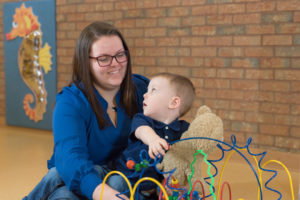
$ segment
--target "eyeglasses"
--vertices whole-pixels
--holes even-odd
[[[118,63],[122,63],[127,61],[128,57],[128,51],[123,51],[121,52],[120,52],[113,56],[108,55],[104,55],[96,57],[89,56],[91,57],[88,58],[93,59],[95,59],[98,63],[99,67],[106,67],[110,65],[111,65],[113,58],[115,58]]]

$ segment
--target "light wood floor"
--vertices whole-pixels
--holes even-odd
[[[34,187],[47,171],[46,162],[51,155],[53,146],[52,133],[49,131],[25,128],[7,126],[2,123],[0,125],[0,200],[20,200],[25,195]],[[229,182],[232,193],[232,199],[244,198],[246,200],[253,200],[257,199],[257,191],[258,185],[255,177],[248,164],[243,160],[237,154],[233,154],[225,168],[222,180]],[[274,159],[283,162],[290,172],[292,178],[295,200],[300,200],[299,194],[300,162],[300,154],[295,154],[269,151],[262,163]],[[291,192],[288,177],[282,167],[275,163],[269,163],[266,168],[278,170],[278,176],[270,183],[270,187],[275,189],[281,192],[283,196],[282,200],[292,200]],[[278,195],[263,188],[263,199],[268,200],[279,199]],[[225,159],[216,164],[220,174]],[[265,182],[271,175],[263,173],[262,177]],[[225,189],[223,199],[225,200],[229,199],[227,191]],[[217,190],[218,182],[218,177],[216,177],[215,185]],[[263,151],[255,149],[257,154]],[[214,159],[215,154],[208,159]],[[252,157],[248,156],[250,161]],[[207,199],[213,199],[212,197]]]

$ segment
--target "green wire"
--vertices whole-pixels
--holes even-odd
[[[213,191],[214,178],[213,177],[211,173],[210,174],[211,165],[207,160],[207,154],[206,154],[201,150],[197,150],[195,154],[192,156],[194,156],[194,160],[191,164],[191,170],[192,172],[188,179],[188,180],[190,187],[189,191],[188,192],[188,200],[190,200],[190,198],[189,198],[192,188],[192,186],[191,179],[194,173],[194,171],[193,166],[196,161],[196,155],[200,153],[204,156],[204,160],[205,162],[208,166],[207,174],[208,174],[212,181],[210,185],[210,191],[212,195],[214,200],[216,200],[216,197]]]

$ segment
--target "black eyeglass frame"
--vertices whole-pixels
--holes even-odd
[[[101,67],[106,67],[110,65],[111,65],[112,62],[115,57],[115,60],[119,63],[123,63],[127,61],[128,61],[129,51],[125,50],[120,52],[119,52],[115,55],[114,56],[108,55],[103,55],[96,57],[89,56],[90,59],[95,59],[97,62],[100,68]],[[103,66],[102,64],[101,66],[98,59],[101,57],[110,57],[110,61],[109,64]],[[120,53],[124,53],[126,57],[126,60],[120,62],[117,57]]]

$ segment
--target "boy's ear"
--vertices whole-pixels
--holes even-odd
[[[174,109],[179,107],[181,103],[181,101],[180,97],[176,96],[174,97],[172,97],[172,99],[169,104],[169,108]]]

